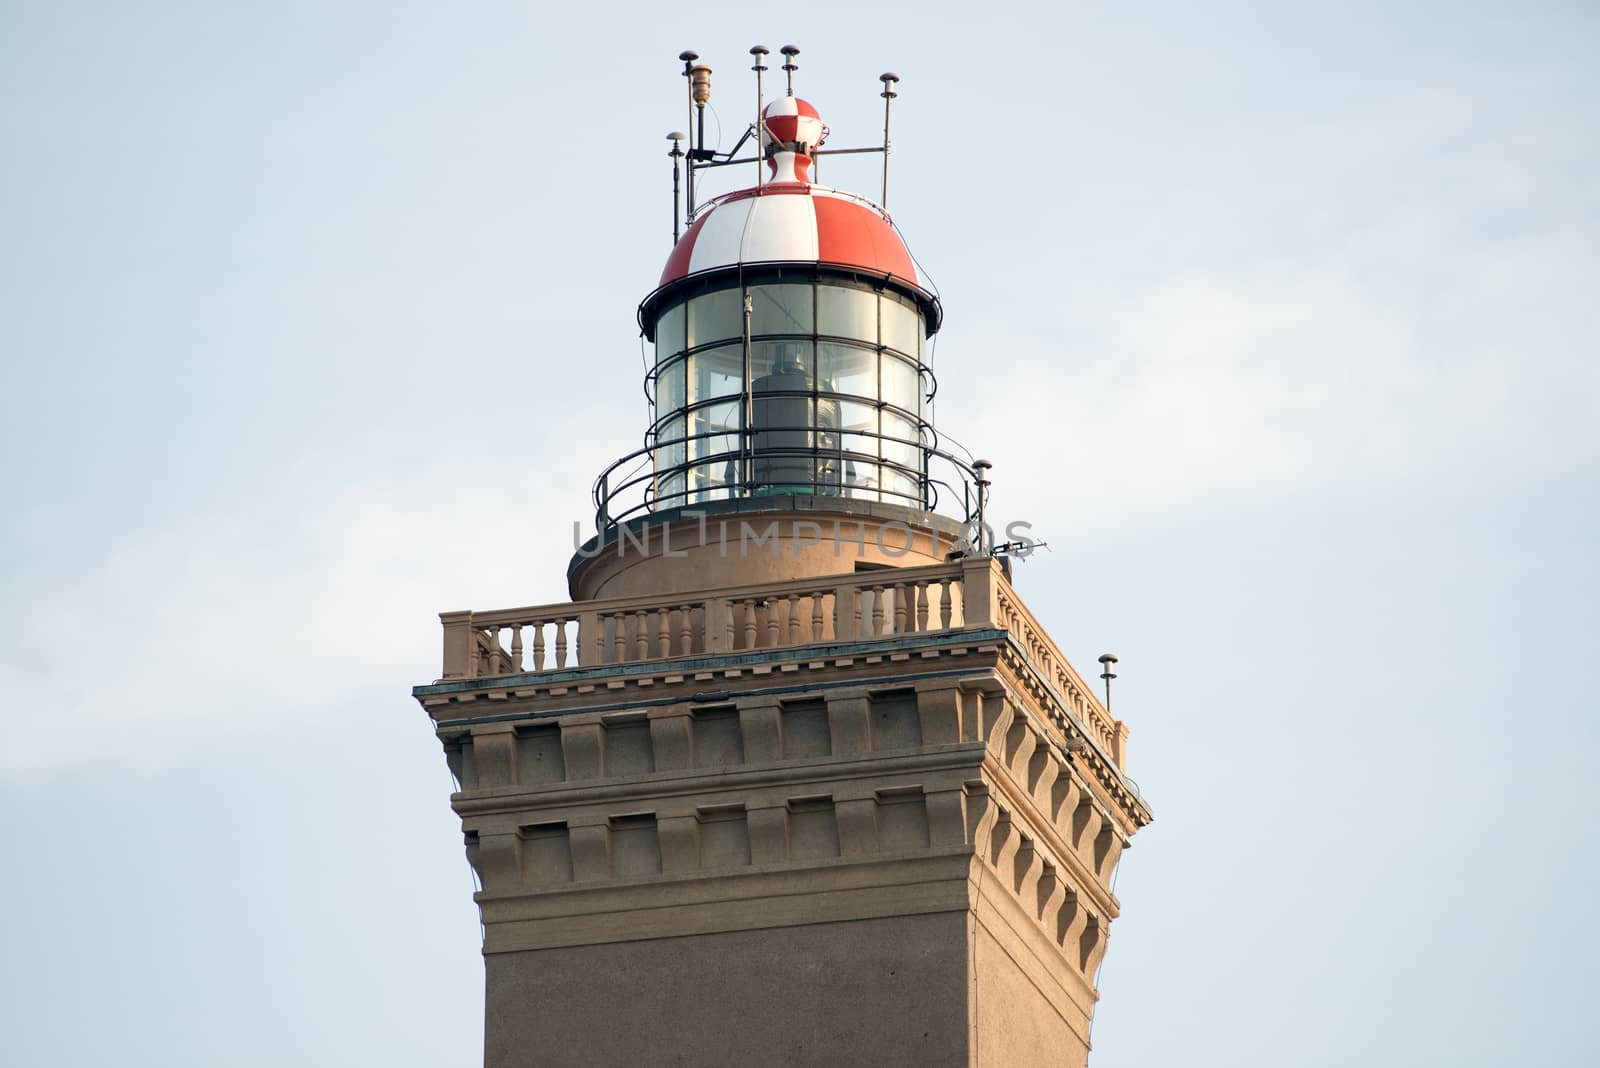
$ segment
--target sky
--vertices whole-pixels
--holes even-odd
[[[18,1065],[480,1064],[483,980],[472,888],[440,748],[408,689],[438,672],[438,611],[564,601],[564,567],[596,473],[639,445],[645,418],[636,310],[671,245],[669,131],[684,124],[677,52],[694,47],[715,69],[712,133],[728,148],[753,105],[748,46],[800,45],[797,91],[819,107],[839,147],[880,137],[879,71],[900,73],[888,207],[943,299],[937,426],[994,465],[994,512],[1050,543],[1017,571],[1018,590],[1081,670],[1119,653],[1116,712],[1131,725],[1129,770],[1157,814],[1125,856],[1093,1033],[1095,1066],[1588,1065],[1600,1060],[1589,994],[1600,984],[1594,658],[1600,458],[1600,196],[1600,17],[1586,4],[721,5],[311,4],[0,4],[0,794],[0,1062]],[[865,158],[830,163],[828,183],[873,194],[878,168]]]

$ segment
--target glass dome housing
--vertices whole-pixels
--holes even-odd
[[[652,507],[658,510],[742,497],[787,494],[843,497],[928,509],[928,452],[933,434],[922,413],[934,380],[922,357],[927,323],[917,301],[876,281],[817,273],[806,279],[779,277],[760,282],[729,275],[671,295],[651,308],[656,365],[649,376],[655,414],[649,440],[654,464]]]

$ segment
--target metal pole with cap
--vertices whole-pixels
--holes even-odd
[[[680,53],[679,58],[684,64],[683,76],[686,80],[686,87],[688,94],[688,116],[690,120],[690,130],[693,131],[696,101],[695,79],[693,75],[694,62],[698,57],[698,53],[691,50],[686,50]],[[691,136],[688,158],[687,191],[687,215],[692,219],[695,207],[694,186],[694,176],[696,157],[695,149],[696,145]],[[701,127],[701,143],[699,147],[703,148],[703,121]]]
[[[882,186],[880,206],[887,209],[887,186],[890,148],[890,109],[892,101],[897,95],[893,87],[900,79],[898,75],[892,72],[885,72],[879,76],[884,88],[880,95],[885,101],[885,116],[883,145]]]
[[[986,512],[988,489],[991,484],[986,474],[993,466],[991,462],[978,458],[972,465],[977,502],[978,518],[978,555],[987,555],[987,541]]]
[[[686,137],[683,133],[675,131],[668,134],[667,138],[672,142],[672,148],[669,154],[673,161],[673,242],[675,246],[680,236],[680,160],[684,156],[679,143]]]
[[[780,48],[780,52],[786,58],[782,68],[786,76],[786,95],[791,98],[794,96],[793,85],[793,74],[798,69],[793,58],[800,53],[800,48],[791,44],[786,44]]]
[[[1100,677],[1104,680],[1105,692],[1105,708],[1109,715],[1111,711],[1111,681],[1119,676],[1110,668],[1118,662],[1118,657],[1111,653],[1101,654],[1097,661],[1103,665],[1103,671]]]
[[[765,46],[757,45],[750,48],[750,53],[754,59],[752,70],[756,73],[757,103],[755,128],[756,140],[757,181],[756,188],[759,195],[762,188],[765,157],[764,143],[765,127],[764,123],[763,74],[768,69],[762,60],[770,52]]]

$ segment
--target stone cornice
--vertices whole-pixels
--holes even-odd
[[[773,691],[772,682],[793,675],[779,690],[820,691],[837,686],[859,685],[859,676],[869,674],[886,685],[952,673],[928,663],[978,656],[1004,667],[1008,682],[1030,698],[1026,703],[1043,711],[1052,738],[1077,752],[1078,762],[1138,828],[1153,819],[1148,804],[1009,632],[979,629],[717,656],[655,660],[564,671],[444,682],[414,687],[413,694],[433,717],[441,732],[484,722],[524,720],[703,699],[708,685],[727,689],[730,697]],[[505,701],[559,702],[558,706],[502,712],[493,707]]]
[[[679,797],[704,797],[709,794],[736,793],[769,786],[793,788],[852,780],[955,771],[976,774],[984,760],[985,748],[983,742],[967,742],[921,748],[901,754],[880,751],[854,758],[823,757],[765,765],[686,769],[660,772],[618,780],[593,780],[577,783],[564,782],[542,786],[501,786],[457,793],[452,796],[452,808],[464,818],[504,814],[526,815],[545,808],[626,803],[649,803]]]
[[[991,788],[992,800],[1002,804],[1012,815],[1020,815],[1025,819],[1029,837],[1047,846],[1048,859],[1063,866],[1071,873],[1073,880],[1110,919],[1120,914],[1120,903],[1049,818],[1040,819],[1038,805],[1007,771],[992,750],[984,758],[985,783]]]
[[[612,703],[633,705],[658,697],[665,701],[691,699],[708,687],[731,683],[741,692],[775,681],[770,677],[796,674],[792,684],[797,689],[815,688],[817,673],[857,676],[868,673],[882,678],[886,667],[898,675],[911,675],[931,660],[985,654],[992,662],[1007,637],[1004,631],[976,629],[839,644],[807,646],[722,655],[662,659],[556,672],[449,681],[413,687],[413,695],[441,727],[483,715],[491,703],[514,699],[560,701],[560,707],[544,708],[528,715],[559,715],[588,710],[610,698]]]
[[[1070,710],[1070,706],[1012,637],[1008,634],[999,661],[1005,680],[1027,696],[1027,700],[1018,702],[1042,711],[1052,738],[1064,743],[1075,760],[1100,786],[1113,802],[1124,810],[1136,829],[1150,823],[1153,817],[1148,804],[1111,757]]]

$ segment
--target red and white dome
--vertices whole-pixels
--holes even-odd
[[[810,103],[786,96],[766,107],[763,139],[771,181],[759,188],[724,195],[703,206],[670,255],[660,279],[661,287],[692,274],[721,268],[762,263],[812,262],[850,267],[893,278],[924,291],[931,290],[885,212],[862,197],[809,183],[811,152],[825,139],[828,130]]]
[[[850,194],[804,183],[775,183],[758,190],[747,190],[723,196],[703,209],[671,253],[659,281],[663,286],[691,274],[730,266],[785,262],[813,262],[858,268],[876,274],[890,276],[925,291],[929,289],[899,235],[876,206]]]

